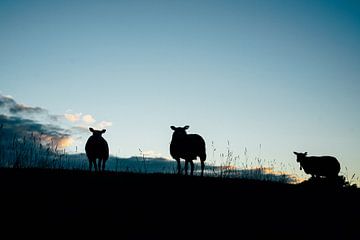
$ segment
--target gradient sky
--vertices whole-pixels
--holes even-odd
[[[225,152],[229,141],[231,150],[243,160],[245,147],[250,158],[258,156],[269,161],[273,160],[299,172],[293,151],[308,151],[310,155],[334,155],[341,161],[343,175],[355,173],[360,177],[360,161],[358,149],[360,145],[360,1],[255,1],[73,1],[32,1],[0,0],[0,90],[2,95],[11,95],[17,102],[46,109],[52,114],[82,116],[88,114],[88,121],[73,121],[73,125],[86,123],[90,126],[99,126],[102,120],[108,131],[104,136],[108,141],[111,153],[121,156],[139,155],[139,149],[169,158],[169,144],[172,132],[169,125],[183,126],[190,125],[189,133],[200,133],[207,141],[208,159],[212,160],[212,140],[217,150],[215,155]],[[70,150],[77,146],[81,151],[88,135],[84,134],[82,139],[76,140]]]

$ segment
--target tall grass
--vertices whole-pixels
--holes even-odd
[[[207,175],[222,178],[234,178],[249,179],[280,182],[285,183],[297,183],[299,179],[294,172],[289,172],[286,168],[284,164],[275,160],[269,161],[266,160],[261,157],[261,143],[259,146],[259,154],[252,159],[249,155],[248,149],[245,147],[242,155],[238,154],[235,154],[231,147],[230,143],[228,140],[225,152],[216,154],[217,150],[213,141],[211,144],[211,158],[206,171]]]
[[[43,142],[41,139],[41,135],[37,135],[33,133],[29,135],[14,135],[9,139],[4,139],[3,128],[2,126],[0,129],[0,167],[11,168],[43,168],[66,169],[84,169],[85,165],[83,161],[77,161],[72,158],[70,160],[68,152],[66,153],[65,149],[59,149],[57,145],[53,141],[47,142]]]
[[[26,136],[13,135],[10,139],[4,139],[3,128],[3,124],[0,127],[0,167],[11,168],[40,168],[63,169],[75,169],[88,170],[88,164],[87,158],[84,153],[78,154],[69,154],[63,149],[59,149],[57,145],[52,141],[48,142],[43,142],[41,136],[37,135],[33,133]],[[243,154],[236,154],[231,148],[230,142],[228,140],[225,152],[219,154],[213,141],[211,144],[209,157],[205,163],[205,176],[219,178],[233,178],[259,180],[287,183],[297,183],[304,180],[295,174],[295,168],[290,171],[291,167],[286,166],[282,163],[275,160],[269,161],[261,157],[261,145],[259,145],[259,151],[258,155],[254,157],[250,157],[248,150],[245,146]],[[167,164],[162,166],[159,160],[155,160],[146,156],[144,152],[139,148],[140,155],[134,158],[136,162],[132,161],[123,161],[117,157],[111,156],[107,163],[107,169],[112,171],[146,173],[158,172],[167,173],[177,173],[175,161],[163,161]],[[355,174],[349,175],[347,167],[344,175],[339,178],[342,185],[356,187],[356,183],[360,179]],[[200,165],[196,160],[194,175],[200,175]],[[184,165],[182,160],[182,166]]]

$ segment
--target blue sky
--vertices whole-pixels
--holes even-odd
[[[139,148],[169,158],[170,125],[190,125],[189,133],[200,133],[207,142],[209,159],[212,154],[211,145],[213,140],[217,155],[225,151],[229,140],[231,149],[242,158],[245,147],[251,156],[259,156],[270,161],[274,160],[298,171],[293,151],[308,151],[310,155],[335,155],[341,162],[345,174],[345,166],[353,173],[360,175],[360,161],[357,150],[360,143],[360,80],[360,3],[356,1],[101,1],[2,1],[0,3],[0,90],[2,95],[10,95],[19,103],[43,108],[55,115],[80,116],[79,120],[67,121],[68,126],[105,126],[108,130],[104,136],[108,140],[111,152],[121,156],[139,155]],[[84,133],[70,146],[69,152],[77,146],[81,151],[88,135]],[[90,115],[89,121],[80,120],[85,115]]]

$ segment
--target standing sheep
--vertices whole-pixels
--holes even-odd
[[[104,171],[105,167],[105,163],[109,156],[109,150],[108,145],[106,141],[101,135],[107,131],[104,129],[100,131],[98,130],[94,130],[93,128],[89,128],[89,129],[93,134],[93,135],[89,137],[85,146],[86,155],[87,155],[89,162],[89,168],[90,172],[92,169],[92,165],[94,165],[95,171],[99,170],[100,171]],[[96,160],[97,158],[98,160],[98,165],[97,167]],[[102,165],[101,167],[101,163],[102,161]]]
[[[206,155],[205,142],[203,138],[199,135],[195,134],[187,134],[186,131],[190,126],[181,127],[177,127],[171,126],[171,129],[174,130],[170,146],[170,153],[173,158],[177,161],[177,166],[178,174],[180,174],[181,170],[180,160],[181,158],[185,160],[185,173],[187,176],[188,164],[190,161],[191,167],[191,175],[193,175],[194,167],[193,160],[200,156],[201,166],[201,176],[203,176],[204,167],[205,167],[204,161],[206,160]]]
[[[294,153],[297,157],[297,162],[301,163],[300,164],[300,170],[304,169],[305,173],[307,174],[311,174],[312,177],[319,177],[323,176],[329,178],[335,178],[337,177],[339,172],[340,172],[340,164],[336,158],[331,156],[307,156],[307,152],[303,153],[299,153],[295,152]]]

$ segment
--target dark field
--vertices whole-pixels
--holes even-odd
[[[59,236],[68,238],[77,237],[100,236],[115,239],[215,239],[360,239],[360,191],[356,189],[327,187],[309,184],[290,185],[263,181],[192,177],[160,174],[108,173],[97,174],[81,171],[29,169],[0,169],[0,186],[1,230],[2,238],[9,235],[6,240],[20,236],[34,237],[43,236],[51,239]]]

